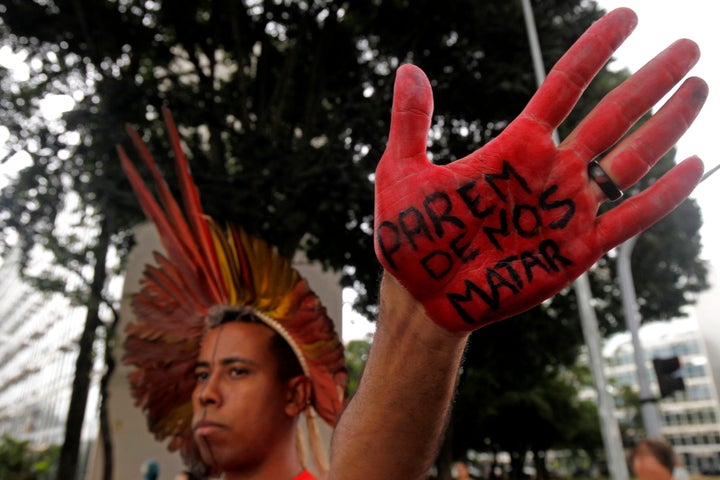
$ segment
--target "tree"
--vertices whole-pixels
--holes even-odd
[[[57,465],[59,450],[57,446],[50,446],[40,449],[33,449],[29,441],[19,441],[8,436],[4,435],[0,444],[0,478],[7,480],[48,480],[52,478]]]
[[[356,392],[363,373],[370,349],[370,342],[365,340],[351,340],[345,347],[345,356],[349,379],[347,388],[349,398]]]
[[[640,439],[645,438],[645,429],[642,417],[642,404],[639,393],[626,384],[619,387],[620,391],[616,401],[619,407],[623,413],[623,417],[619,425],[624,443],[632,445]]]
[[[536,89],[519,2],[392,0],[365,2],[234,0],[0,0],[0,36],[14,51],[25,52],[32,75],[19,83],[0,70],[6,95],[0,101],[0,120],[9,131],[12,148],[29,152],[33,161],[0,195],[0,231],[17,233],[26,253],[38,245],[54,253],[57,261],[83,273],[73,294],[89,308],[83,347],[112,319],[100,323],[93,312],[101,305],[116,306],[101,290],[109,271],[104,260],[109,250],[122,258],[129,245],[129,227],[141,218],[115,156],[114,144],[125,141],[121,126],[128,121],[139,127],[173,186],[158,110],[164,103],[171,108],[180,127],[206,211],[220,221],[231,219],[276,245],[288,257],[298,248],[328,268],[344,271],[343,284],[359,290],[358,309],[372,316],[379,268],[372,249],[372,173],[386,141],[393,72],[402,61],[419,63],[433,81],[436,109],[430,148],[436,162],[449,162],[492,140],[519,112]],[[482,339],[496,337],[485,328],[474,344],[488,346],[467,369],[486,366],[491,351],[506,359],[507,370],[527,367],[501,354],[522,344],[535,373],[544,365],[552,372],[529,379],[548,379],[574,358],[581,342],[572,292],[567,291],[525,318],[510,323],[529,330],[520,344],[511,331],[503,334],[505,343],[490,345]],[[577,36],[601,14],[593,2],[546,0],[533,2],[546,66],[553,64]],[[686,225],[687,252],[670,264],[676,286],[701,289],[704,274],[691,253],[698,243],[695,225]],[[655,311],[676,312],[689,298],[667,295],[654,275],[639,291]],[[72,95],[76,105],[57,122],[44,122],[38,117],[39,99],[50,94]],[[57,217],[76,199],[78,222],[93,233],[83,249],[72,235],[58,236]],[[568,120],[565,133],[621,75],[606,74],[591,86],[584,101]],[[596,292],[612,294],[612,257],[601,262],[592,280]],[[621,328],[616,302],[611,299],[601,305],[605,331]],[[70,469],[77,439],[68,437],[62,463]],[[499,384],[495,372],[486,371],[478,378]],[[77,376],[86,375],[88,364],[78,364]],[[56,282],[42,282],[45,288],[61,286]],[[72,478],[70,470],[62,470],[61,478]],[[536,388],[526,381],[522,388]]]
[[[567,446],[581,417],[583,407],[576,398],[580,385],[570,370],[576,361],[582,341],[576,317],[559,315],[554,318],[536,308],[530,313],[485,328],[473,334],[467,353],[453,417],[452,449],[456,458],[462,458],[468,450],[483,451],[508,451],[513,459],[513,472],[521,472],[526,453],[532,452],[541,459],[547,449]]]

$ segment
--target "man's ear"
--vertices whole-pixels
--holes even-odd
[[[288,380],[287,396],[287,400],[285,408],[285,413],[292,417],[298,416],[303,411],[310,405],[312,397],[312,385],[309,377],[303,375],[299,375]]]

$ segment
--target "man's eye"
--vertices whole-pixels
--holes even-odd
[[[230,375],[234,377],[244,376],[248,373],[249,373],[247,369],[241,368],[232,368],[230,371]]]
[[[207,379],[209,375],[208,372],[204,371],[196,371],[195,373],[195,377],[196,381],[200,381],[205,380]]]

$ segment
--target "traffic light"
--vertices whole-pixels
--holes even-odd
[[[679,376],[677,372],[680,368],[680,362],[678,356],[666,358],[653,358],[653,364],[658,382],[661,399],[671,395],[676,391],[684,391],[685,387],[683,379]]]

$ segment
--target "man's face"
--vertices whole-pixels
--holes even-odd
[[[638,480],[671,480],[672,475],[655,457],[650,451],[640,451],[633,457],[632,466],[633,471]]]
[[[204,462],[213,467],[223,471],[262,463],[284,435],[293,432],[293,418],[285,413],[288,396],[287,384],[279,379],[277,361],[270,348],[274,332],[263,324],[232,322],[213,328],[202,341],[195,371],[197,382],[192,398],[194,436]]]

